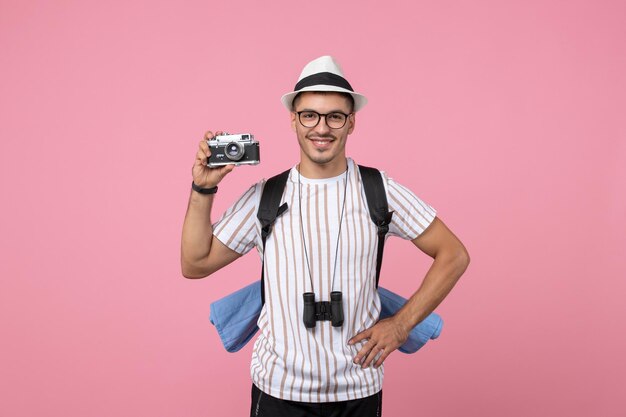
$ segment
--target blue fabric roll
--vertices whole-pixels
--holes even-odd
[[[258,330],[257,322],[262,308],[261,299],[261,282],[259,280],[210,304],[210,321],[216,328],[223,344],[225,348],[228,352],[236,352],[245,346]]]
[[[210,307],[210,320],[217,330],[225,349],[229,352],[237,352],[246,345],[258,330],[257,322],[262,308],[261,301],[261,292],[260,281],[257,281],[235,292],[212,303]],[[436,339],[442,331],[443,321],[437,313],[432,313],[412,329],[407,340],[399,349],[403,353],[414,353],[427,343],[431,339]],[[381,309],[380,320],[393,315],[406,303],[406,299],[380,286],[378,289],[381,302]]]
[[[422,321],[415,326],[411,331],[407,340],[402,346],[398,348],[401,352],[409,354],[414,353],[427,343],[431,339],[436,339],[441,333],[443,325],[443,320],[439,315],[433,312]],[[392,316],[408,301],[401,296],[390,291],[380,286],[378,290],[381,303],[381,307],[380,320]]]

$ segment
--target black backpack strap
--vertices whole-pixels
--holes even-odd
[[[261,296],[262,306],[264,303],[264,269],[265,247],[266,240],[270,233],[276,218],[283,214],[289,208],[287,203],[280,205],[283,193],[291,170],[287,170],[282,173],[268,179],[265,184],[262,193],[259,208],[257,212],[257,216],[261,225],[261,233],[263,249],[263,256],[261,282]]]
[[[377,289],[380,276],[385,238],[391,222],[393,212],[389,212],[387,198],[382,177],[380,171],[374,168],[359,165],[359,169],[371,219],[378,229],[378,242],[376,272],[376,287]]]

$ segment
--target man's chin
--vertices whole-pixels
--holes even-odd
[[[330,163],[334,160],[336,159],[336,155],[331,155],[330,153],[322,151],[318,151],[317,153],[310,155],[309,154],[309,159],[313,162],[319,165],[325,165]]]

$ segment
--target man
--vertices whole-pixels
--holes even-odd
[[[383,361],[407,340],[409,330],[425,318],[447,295],[468,265],[469,257],[463,245],[436,215],[434,210],[408,190],[383,174],[390,210],[394,212],[388,233],[408,240],[434,260],[419,289],[393,317],[379,321],[380,301],[375,287],[377,231],[369,216],[358,167],[345,153],[347,138],[355,130],[356,114],[367,102],[364,96],[353,91],[333,57],[325,56],[312,61],[304,68],[294,91],[283,96],[281,101],[291,112],[291,124],[300,146],[300,161],[290,172],[282,201],[288,204],[288,210],[277,219],[264,247],[265,303],[258,322],[260,332],[254,347],[251,369],[253,383],[251,416],[341,415],[380,416],[382,403]],[[211,169],[206,166],[209,150],[205,140],[200,143],[192,171],[194,184],[183,228],[181,259],[183,275],[188,278],[203,278],[229,264],[256,246],[262,251],[259,225],[256,216],[264,181],[254,184],[213,226],[210,214],[217,185],[233,169],[232,165]],[[303,293],[313,293],[315,301],[328,301],[332,291],[341,292],[344,320],[341,326],[335,327],[328,321],[319,321],[312,327],[303,325]],[[213,138],[213,133],[207,132],[206,139]]]

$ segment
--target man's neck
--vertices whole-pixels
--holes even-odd
[[[303,158],[300,162],[298,166],[301,175],[310,179],[319,179],[330,178],[338,176],[345,172],[347,168],[347,158],[344,156],[343,158],[339,158],[328,163],[324,164],[319,164]]]

